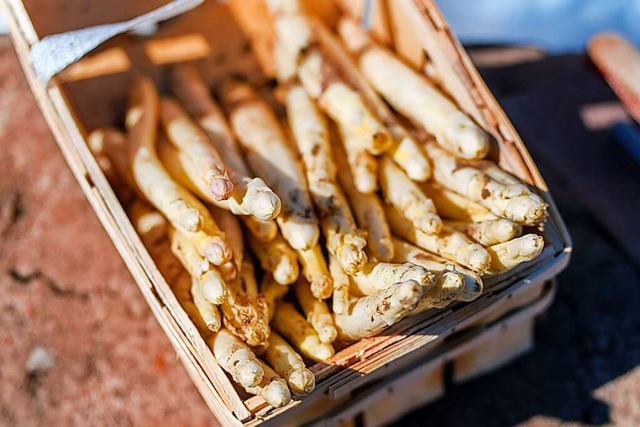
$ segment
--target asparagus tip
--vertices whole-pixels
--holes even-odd
[[[218,176],[212,178],[209,184],[208,188],[211,195],[216,201],[220,201],[229,199],[234,188],[234,185],[228,177]]]
[[[325,326],[321,328],[317,331],[320,341],[328,344],[334,342],[337,337],[337,332],[336,328],[332,325],[325,325]]]
[[[481,272],[486,270],[490,267],[491,263],[491,257],[489,253],[481,246],[477,244],[469,245],[468,267],[475,271]]]
[[[354,243],[345,243],[341,249],[341,253],[339,258],[341,267],[348,274],[354,274],[361,270],[368,261],[368,257],[363,249],[366,242],[362,244]]]
[[[261,382],[263,378],[264,371],[260,363],[255,360],[247,360],[240,363],[236,366],[237,378],[238,382],[242,385],[246,387],[251,387],[255,386]]]
[[[437,234],[441,231],[442,227],[442,221],[438,215],[434,214],[426,214],[420,218],[416,225],[416,229],[417,228],[424,232],[428,234]]]
[[[305,395],[312,391],[315,387],[315,378],[312,372],[307,369],[296,369],[291,372],[288,378],[288,383],[292,392],[297,395]]]
[[[268,384],[263,390],[262,397],[272,406],[277,408],[283,406],[288,403],[291,399],[291,395],[289,390],[284,380],[280,379],[275,379]]]
[[[180,227],[189,232],[198,232],[201,228],[202,222],[202,218],[199,212],[195,209],[189,208],[183,213],[179,216],[177,220]]]
[[[281,200],[266,184],[261,178],[252,178],[247,183],[247,191],[243,198],[243,204],[247,203],[250,213],[262,221],[267,221],[275,218],[279,215],[281,208]]]
[[[311,290],[314,297],[318,298],[323,300],[329,298],[332,294],[332,288],[333,284],[330,278],[325,276],[321,276],[313,279],[310,284]]]
[[[205,250],[204,250],[206,258],[214,265],[221,265],[227,262],[231,259],[232,255],[230,250],[224,241],[224,240],[217,236],[210,238],[205,244]]]
[[[276,282],[281,285],[289,285],[296,281],[298,277],[299,273],[299,268],[297,263],[295,259],[291,262],[292,260],[287,257],[282,257],[280,261],[276,267],[273,272],[273,277]]]
[[[429,179],[430,175],[430,166],[426,163],[426,159],[415,158],[417,159],[410,159],[407,163],[405,167],[405,171],[407,175],[411,180],[419,182],[423,182]]]
[[[389,304],[389,310],[381,310],[387,312],[386,315],[404,310],[406,307],[415,306],[418,302],[423,293],[423,288],[420,284],[413,280],[410,280],[399,283],[398,288],[392,288],[395,289],[388,302],[383,300],[383,305]]]

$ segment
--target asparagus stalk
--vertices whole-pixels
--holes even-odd
[[[294,249],[302,250],[311,248],[317,244],[319,236],[318,222],[313,208],[302,165],[291,148],[275,115],[266,102],[260,98],[248,84],[229,79],[223,86],[221,96],[230,115],[230,121],[233,129],[244,149],[248,161],[254,169],[281,198],[282,210],[277,219],[284,237]]]
[[[300,279],[294,286],[295,295],[302,311],[308,321],[316,331],[321,342],[330,344],[336,339],[337,333],[334,325],[332,316],[327,303],[314,297],[312,293],[308,282]]]
[[[372,85],[389,103],[397,111],[423,126],[426,131],[435,136],[439,144],[461,157],[468,159],[481,159],[487,155],[491,147],[490,137],[452,102],[431,82],[405,64],[389,51],[375,44],[354,22],[345,19],[339,23],[339,32],[348,49],[359,56],[358,64],[362,72]]]
[[[269,338],[269,345],[264,356],[268,364],[281,376],[285,379],[291,391],[297,395],[305,395],[311,392],[315,387],[315,378],[312,372],[306,368],[302,358],[277,332],[272,332]]]
[[[318,362],[326,360],[334,355],[334,350],[331,344],[323,343],[313,327],[296,309],[292,304],[283,301],[278,303],[276,312],[272,322],[274,329],[291,343],[304,356]]]
[[[360,270],[368,260],[364,249],[366,242],[357,227],[348,203],[341,189],[336,182],[336,166],[332,158],[329,132],[324,119],[302,87],[294,84],[288,88],[285,103],[291,130],[305,168],[310,193],[314,203],[327,244],[327,250],[337,258],[346,272],[352,274]]]
[[[397,283],[377,294],[355,299],[348,311],[342,314],[334,314],[335,323],[338,330],[338,338],[343,341],[354,341],[380,333],[389,326],[396,323],[412,311],[418,304],[424,292],[425,288],[416,282],[411,280],[405,282]]]

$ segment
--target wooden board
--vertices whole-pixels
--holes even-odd
[[[457,383],[465,382],[497,369],[507,364],[533,349],[534,344],[533,337],[534,319],[530,318],[508,326],[503,326],[501,333],[487,338],[458,357],[453,363],[453,381]]]
[[[623,103],[631,115],[640,123],[640,78],[640,50],[634,46],[627,40],[621,36],[613,33],[603,33],[597,35],[590,40],[588,47],[589,55]]]
[[[436,400],[445,394],[444,379],[444,366],[441,366],[425,373],[413,373],[413,381],[407,384],[392,384],[383,388],[385,392],[362,413],[362,422],[365,427],[381,427],[389,424],[401,416],[429,403]]]

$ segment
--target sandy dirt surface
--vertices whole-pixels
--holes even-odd
[[[92,426],[211,425],[211,416],[146,304],[121,259],[93,212],[68,168],[33,99],[9,41],[6,37],[0,40],[0,196],[0,426]]]
[[[0,39],[0,426],[73,425],[151,426],[156,425],[212,425],[213,420],[76,183],[36,107],[7,38]],[[571,267],[560,277],[557,301],[537,326],[537,349],[506,369],[461,386],[452,386],[445,398],[404,418],[398,425],[477,426],[640,425],[640,334],[640,272],[633,249],[619,243],[625,226],[629,235],[633,232],[620,216],[598,215],[598,198],[594,196],[609,179],[623,186],[639,169],[603,134],[582,134],[579,122],[559,120],[563,113],[575,115],[576,103],[610,101],[613,96],[595,72],[584,73],[585,63],[578,56],[484,72],[487,79],[524,136],[558,200],[573,236],[576,249]],[[599,199],[616,204],[610,208],[631,209],[632,200],[612,200],[616,187]],[[591,89],[591,99],[578,90],[565,96],[562,89],[573,84]],[[609,169],[590,167],[588,161],[610,165]],[[591,156],[583,169],[580,156]]]

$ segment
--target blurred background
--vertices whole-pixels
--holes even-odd
[[[556,302],[537,325],[535,350],[504,369],[460,386],[451,386],[445,398],[406,417],[397,425],[473,426],[640,425],[640,181],[640,165],[631,155],[638,146],[638,127],[584,50],[590,37],[601,31],[615,31],[640,46],[640,0],[437,0],[454,31],[467,46],[483,77],[523,138],[543,174],[570,230],[575,246],[571,265],[560,277]],[[75,182],[33,100],[7,36],[0,39],[0,179],[0,382],[0,425],[148,425],[153,424],[206,425],[211,417],[133,283],[126,269]],[[63,355],[73,355],[82,363],[63,365]]]
[[[640,43],[640,0],[517,0],[513,1],[493,0],[468,1],[464,0],[436,0],[457,36],[466,44],[490,44],[503,43],[535,46],[553,54],[583,51],[589,38],[598,32],[615,31],[636,43]]]

